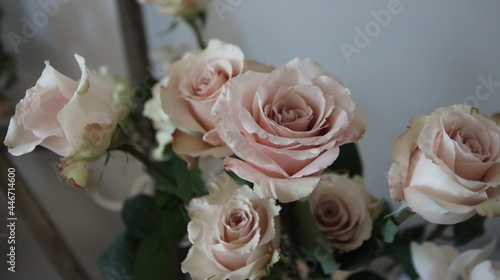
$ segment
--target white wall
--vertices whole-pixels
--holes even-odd
[[[368,122],[367,130],[359,145],[364,164],[364,174],[368,189],[375,195],[389,199],[386,175],[392,161],[390,152],[395,138],[405,131],[410,119],[415,116],[429,114],[438,107],[461,103],[477,106],[485,115],[500,112],[500,13],[500,2],[493,0],[480,1],[454,0],[433,1],[417,0],[350,1],[346,0],[313,1],[291,0],[214,0],[209,9],[208,38],[217,38],[239,45],[247,57],[269,64],[281,65],[298,56],[312,58],[342,78],[346,86],[350,88],[357,105]],[[182,41],[195,45],[188,29],[152,39],[152,47]],[[488,220],[489,234],[476,242],[473,246],[483,246],[493,237],[500,238],[500,219]],[[148,9],[146,14],[155,21],[148,26],[157,33],[168,24],[168,19],[161,19],[153,9]],[[484,85],[477,94],[475,89],[482,85],[481,80],[492,80],[495,84],[487,89]],[[347,44],[357,49],[353,54],[342,50]],[[389,12],[391,16],[379,23],[376,18]],[[367,36],[368,41],[360,39],[359,30]],[[496,258],[500,260],[500,250],[496,250]]]
[[[379,196],[388,197],[385,175],[392,161],[390,151],[394,139],[406,130],[409,119],[417,115],[428,114],[438,107],[464,102],[473,103],[483,112],[488,114],[500,111],[500,86],[493,86],[490,92],[482,90],[482,95],[475,96],[475,89],[481,84],[480,77],[500,81],[500,2],[495,0],[472,1],[462,0],[425,1],[421,0],[401,0],[385,26],[377,25],[373,13],[388,9],[389,3],[396,5],[396,0],[371,1],[327,0],[306,1],[298,0],[215,0],[209,9],[208,36],[238,44],[249,58],[276,65],[281,65],[298,56],[313,58],[329,70],[340,76],[351,90],[357,105],[368,121],[367,132],[359,144],[364,162],[366,182],[370,191]],[[33,85],[43,68],[43,61],[49,59],[56,68],[74,78],[78,78],[78,69],[72,57],[73,53],[78,52],[86,57],[91,69],[107,63],[114,73],[127,74],[123,60],[123,50],[118,29],[115,7],[112,0],[98,1],[57,0],[61,3],[59,12],[52,16],[28,43],[20,45],[17,55],[20,80],[11,96],[18,99],[25,95],[23,90]],[[171,34],[164,34],[170,20],[161,16],[152,8],[146,8],[145,13],[152,47],[184,42],[194,47],[194,39],[184,25]],[[37,1],[20,0],[1,2],[7,14],[2,37],[6,43],[6,32],[22,33],[23,17],[31,20],[41,9]],[[70,198],[87,200],[80,212],[96,215],[93,202],[84,194]],[[357,28],[364,30],[367,26],[372,33],[368,43],[356,44]],[[27,170],[48,164],[42,158],[28,165],[29,157],[21,157],[18,162]],[[497,222],[489,224],[490,234],[477,243],[482,245],[493,236],[500,238]],[[344,42],[360,49],[347,59],[340,47]],[[118,224],[118,217],[103,210],[97,220],[109,219]],[[103,229],[104,238],[111,238],[111,232],[121,230],[120,224]],[[95,276],[99,274],[93,260],[85,260],[86,266]],[[42,186],[49,174],[32,173]],[[66,236],[71,243],[79,242],[69,228]],[[94,248],[88,243],[89,250],[100,251],[102,244],[96,241]],[[61,215],[59,225],[70,224],[71,217],[66,219]],[[33,271],[28,263],[22,270]],[[58,211],[57,206],[52,205],[54,216]],[[61,203],[59,211],[67,211]],[[220,11],[223,6],[230,10]],[[88,228],[92,227],[90,218]],[[56,279],[50,277],[37,279]]]

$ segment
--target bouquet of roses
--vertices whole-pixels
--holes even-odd
[[[128,199],[121,212],[127,231],[117,239],[99,261],[105,279],[115,279],[112,271],[123,271],[137,279],[229,279],[380,279],[404,274],[413,279],[499,279],[500,265],[486,259],[495,247],[495,241],[482,250],[470,250],[460,254],[454,247],[435,245],[434,241],[453,240],[455,246],[462,245],[483,234],[485,217],[500,216],[500,126],[497,118],[480,114],[477,109],[462,105],[440,108],[430,114],[412,119],[407,131],[396,140],[393,150],[394,163],[388,173],[390,196],[396,201],[405,201],[399,210],[393,211],[388,203],[369,194],[365,187],[360,160],[355,143],[362,138],[366,125],[347,88],[339,78],[310,59],[296,58],[281,66],[276,67],[248,60],[238,46],[213,39],[199,50],[187,53],[171,65],[171,74],[159,81],[144,98],[131,91],[127,83],[110,75],[104,67],[98,73],[87,69],[84,58],[75,55],[83,75],[76,81],[61,74],[48,63],[36,85],[28,90],[11,120],[5,142],[13,156],[28,153],[39,145],[61,155],[60,171],[69,184],[81,188],[87,187],[89,175],[88,163],[106,156],[113,150],[123,151],[138,159],[155,182],[154,196],[142,194]],[[203,1],[156,1],[167,12],[188,20],[202,43],[199,22],[204,23]],[[430,222],[400,227],[402,223],[415,213]],[[151,119],[156,138],[155,148],[150,146],[149,126],[143,126],[146,119]],[[173,2],[185,5],[173,7]]]

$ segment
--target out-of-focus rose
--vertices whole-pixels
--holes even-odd
[[[188,238],[193,245],[190,249],[187,257],[182,264],[182,272],[189,273],[193,280],[203,279],[228,280],[260,279],[268,274],[269,267],[278,261],[277,243],[279,239],[279,231],[276,221],[280,208],[273,200],[263,200],[258,198],[248,186],[239,186],[225,172],[213,183],[208,185],[209,195],[194,199],[189,203],[188,212],[191,219],[188,225]]]
[[[230,79],[239,75],[245,70],[254,69],[261,71],[269,69],[259,63],[253,62],[245,64],[243,52],[237,46],[224,43],[218,40],[210,40],[206,49],[201,51],[187,53],[183,58],[172,65],[172,71],[169,82],[161,88],[161,100],[163,109],[166,113],[179,128],[173,135],[173,149],[178,155],[191,157],[206,156],[222,157],[232,154],[231,150],[227,148],[225,144],[220,138],[215,129],[215,120],[211,114],[212,108],[220,94],[222,86]]]
[[[168,82],[169,78],[165,77],[157,84],[153,87],[152,92],[152,98],[144,104],[144,108],[143,115],[152,120],[153,126],[156,132],[155,139],[156,137],[157,147],[153,151],[153,158],[160,161],[164,159],[164,152],[166,145],[172,142],[172,134],[175,130],[175,126],[167,114],[165,114],[162,108],[160,97],[161,91],[161,86],[165,86]]]
[[[351,251],[361,246],[364,241],[370,238],[371,234],[373,221],[382,209],[382,203],[372,203],[374,199],[367,191],[364,186],[364,181],[361,177],[357,176],[351,179],[347,175],[329,174],[324,174],[322,179],[308,198],[312,215],[313,216],[320,231],[322,232],[333,247],[342,251]]]
[[[128,108],[122,94],[126,89],[120,85],[115,83],[112,77],[107,73],[98,74],[86,69],[84,57],[74,55],[82,70],[82,76],[79,83],[61,74],[46,62],[46,66],[35,86],[27,90],[25,98],[20,101],[16,107],[16,112],[10,121],[8,132],[4,143],[8,146],[10,153],[16,156],[31,152],[38,144],[62,156],[60,167],[62,175],[67,179],[69,183],[77,187],[86,187],[89,175],[84,163],[96,160],[104,154],[109,146],[115,128],[119,119],[124,117],[128,111]]]
[[[243,179],[253,182],[255,193],[262,198],[274,198],[284,202],[294,201],[310,194],[320,179],[317,175],[334,162],[339,154],[339,145],[356,141],[364,135],[365,121],[357,110],[350,96],[350,91],[344,87],[337,77],[321,68],[318,64],[308,59],[297,58],[284,66],[277,68],[268,74],[249,71],[229,81],[213,109],[213,113],[217,120],[216,126],[220,136],[240,159],[226,158],[225,165]]]
[[[500,268],[495,266],[496,264],[490,261],[484,261],[491,254],[495,247],[497,241],[493,241],[483,249],[474,249],[466,251],[461,254],[453,247],[448,245],[442,246],[435,245],[434,243],[428,242],[421,244],[413,242],[410,247],[413,264],[421,280],[455,280],[459,279],[468,280],[474,280],[497,279],[500,274]]]
[[[468,279],[475,280],[496,280],[500,279],[500,262],[498,261],[494,262],[490,261],[483,261],[473,268],[471,272],[470,273],[470,278]]]
[[[137,0],[141,4],[152,4],[162,13],[168,16],[187,16],[192,15],[201,11],[204,10],[209,1],[210,0]]]
[[[476,213],[484,216],[493,217],[500,216],[500,127],[490,119],[480,114],[476,109],[463,105],[455,105],[435,110],[430,116],[420,116],[411,120],[411,124],[407,132],[402,135],[396,140],[392,153],[395,161],[391,167],[389,174],[390,193],[393,200],[399,201],[404,199],[411,208],[430,222],[444,224],[453,224],[467,219]]]

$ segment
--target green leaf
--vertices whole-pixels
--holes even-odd
[[[397,242],[397,241],[388,245],[385,249],[385,254],[393,259],[396,263],[400,263],[404,268],[408,276],[413,280],[417,280],[418,276],[413,265],[411,257],[410,247],[409,243],[405,242]]]
[[[330,165],[327,169],[332,171],[339,172],[348,172],[349,176],[352,177],[355,175],[362,175],[362,164],[360,156],[357,147],[355,143],[348,143],[340,146],[340,152],[339,156],[332,165]]]
[[[154,198],[155,200],[156,205],[159,209],[175,207],[182,202],[179,199],[176,195],[166,191],[159,188],[157,188],[155,192]]]
[[[130,234],[135,237],[141,239],[143,238],[154,230],[158,217],[158,212],[156,207],[154,198],[146,195],[141,194],[130,199],[126,201],[122,210],[121,215],[122,219]]]
[[[134,271],[137,276],[137,280],[175,279],[174,275],[180,276],[180,264],[173,261],[181,259],[175,254],[178,252],[177,247],[178,243],[185,235],[187,230],[186,221],[184,217],[185,211],[182,207],[178,209],[170,209],[162,211],[160,221],[160,229],[155,231],[142,241],[138,249],[134,262]]]
[[[186,235],[187,231],[187,223],[189,222],[189,218],[183,205],[178,205],[178,207],[162,211],[160,219],[160,225],[162,236],[162,240],[161,245],[165,248],[176,246],[179,241]]]
[[[98,263],[101,273],[105,280],[130,280],[134,279],[133,272],[133,258],[138,244],[134,239],[130,238],[124,233],[116,238],[104,254],[99,259]]]
[[[362,272],[356,273],[348,277],[347,280],[384,280],[384,278],[373,272],[368,271],[364,271]]]
[[[173,190],[178,197],[185,203],[187,203],[194,197],[202,196],[207,194],[204,183],[201,178],[201,172],[199,168],[192,169],[188,169],[186,162],[174,155],[170,160],[166,161],[160,163],[160,167],[170,178],[174,178],[176,186],[172,188],[166,188],[166,190]]]
[[[134,259],[134,272],[136,276],[135,280],[146,280],[169,279],[175,279],[174,275],[179,275],[180,268],[172,261],[171,250],[160,245],[162,241],[162,231],[155,231],[155,232],[142,241],[138,249]]]
[[[397,226],[393,221],[392,219],[388,219],[385,223],[382,229],[382,234],[384,242],[388,243],[392,243],[394,241],[395,235],[396,235],[398,231],[398,227]]]
[[[193,197],[198,197],[207,194],[204,183],[201,179],[201,173],[200,169],[196,168],[191,170],[187,169],[186,163],[180,160],[179,160],[177,164],[177,187],[176,191],[177,195],[181,198],[184,203],[188,203]]]
[[[326,239],[322,232],[317,227],[315,220],[310,211],[309,203],[307,201],[303,202],[293,202],[293,217],[296,227],[294,227],[294,241],[296,242],[303,254],[310,258],[314,258],[320,265],[324,274],[329,275],[336,271],[341,265],[335,261],[333,254],[334,250]]]
[[[482,236],[485,232],[484,221],[485,223],[486,218],[478,215],[476,215],[471,218],[463,222],[453,225],[454,239],[454,245],[457,246],[465,245],[474,239]]]

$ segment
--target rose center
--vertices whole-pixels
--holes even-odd
[[[328,227],[337,225],[342,223],[342,205],[340,201],[335,197],[330,198],[325,200],[318,205],[317,212],[315,216],[316,220],[322,225]]]
[[[286,105],[282,107],[274,107],[271,113],[270,119],[272,119],[276,124],[281,125],[287,127],[292,130],[297,131],[305,131],[309,130],[309,125],[312,119],[313,115],[307,112],[311,109],[308,107],[309,110],[307,111],[301,108],[291,108]]]
[[[235,229],[239,229],[244,227],[248,224],[249,218],[246,212],[241,209],[232,209],[230,213],[226,219],[226,223],[230,228]]]
[[[197,96],[209,96],[220,88],[221,88],[224,83],[228,80],[228,76],[226,74],[219,72],[206,71],[201,75],[197,81],[193,85],[192,92]]]
[[[450,137],[457,142],[460,147],[468,152],[475,154],[481,158],[485,156],[484,154],[483,156],[483,147],[474,131],[466,127],[461,130],[456,132],[454,131],[450,132]]]

